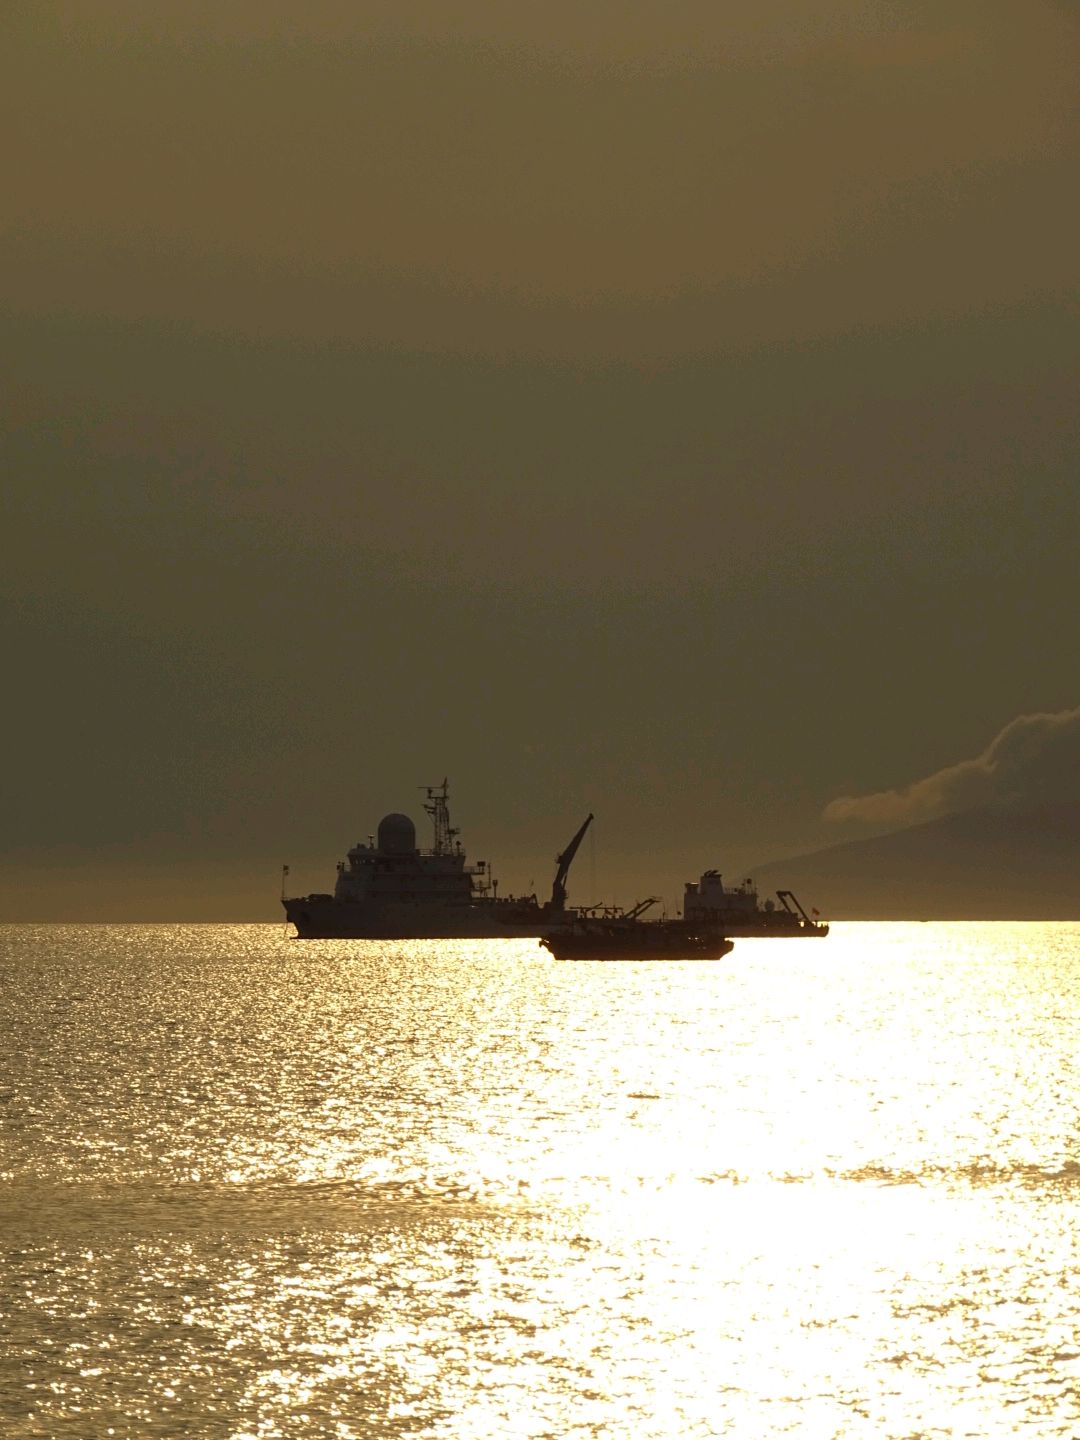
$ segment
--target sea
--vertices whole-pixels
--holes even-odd
[[[836,924],[827,939],[741,940],[721,962],[557,963],[531,941],[369,943],[287,940],[279,926],[11,926],[0,929],[0,1428],[4,1440],[268,1440],[539,1437],[652,1440],[721,1436],[870,1440],[1080,1436],[1080,924]]]

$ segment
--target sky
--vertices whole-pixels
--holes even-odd
[[[1074,2],[802,3],[557,3],[193,0],[14,1],[0,20],[0,277],[5,778],[0,789],[0,919],[273,919],[282,862],[300,888],[327,889],[337,857],[391,809],[420,815],[418,786],[450,778],[453,812],[472,855],[493,860],[505,890],[549,884],[553,858],[590,809],[598,821],[571,879],[571,900],[676,894],[707,865],[730,871],[848,837],[851,824],[909,823],[970,788],[916,787],[984,756],[1021,718],[1069,715],[1080,703],[1076,553],[1080,538],[1078,224],[1080,9]],[[1079,759],[1067,723],[1025,729]]]

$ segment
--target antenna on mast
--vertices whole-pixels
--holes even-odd
[[[448,781],[445,777],[440,786],[422,786],[427,798],[423,808],[432,819],[434,832],[433,847],[433,854],[439,856],[452,853],[454,848],[454,840],[460,831],[451,827],[448,806]]]

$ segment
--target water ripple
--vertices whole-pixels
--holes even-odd
[[[0,1019],[9,1042],[0,1055],[0,1431],[6,1439],[197,1436],[215,1440],[577,1436],[618,1440],[727,1435],[903,1440],[930,1435],[1072,1437],[1080,1432],[1080,1347],[1076,1342],[1080,931],[1075,926],[838,926],[826,944],[741,943],[728,966],[557,967],[529,943],[285,946],[273,927],[10,927],[0,935]]]

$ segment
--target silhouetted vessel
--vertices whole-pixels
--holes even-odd
[[[725,887],[719,872],[713,869],[703,873],[697,882],[685,882],[683,914],[685,920],[696,925],[720,930],[729,937],[824,937],[830,928],[813,910],[808,914],[791,890],[777,890],[778,905],[770,899],[760,902],[756,888],[749,878],[735,888]]]
[[[354,846],[339,865],[334,893],[281,898],[288,920],[295,926],[298,938],[368,938],[372,939],[538,937],[564,921],[567,877],[572,860],[592,819],[591,813],[559,857],[550,901],[541,904],[535,895],[500,897],[488,862],[468,864],[458,830],[450,825],[447,781],[438,787],[426,787],[425,811],[433,821],[433,845],[427,850],[417,848],[414,821],[395,812],[381,819],[376,836]]]
[[[539,943],[557,959],[616,961],[643,960],[710,960],[724,958],[734,947],[734,942],[714,927],[700,925],[681,919],[644,920],[640,913],[653,901],[646,901],[630,912],[610,911],[606,913],[574,912],[563,926],[549,932]]]
[[[642,917],[658,900],[650,896],[629,910],[597,907],[566,911],[563,925],[544,936],[539,943],[559,960],[632,960],[719,959],[732,951],[734,937],[764,937],[827,936],[829,926],[807,914],[791,890],[778,890],[779,907],[769,899],[760,905],[754,883],[748,879],[735,889],[724,888],[720,874],[712,869],[685,886],[683,916],[672,919],[649,920]]]

